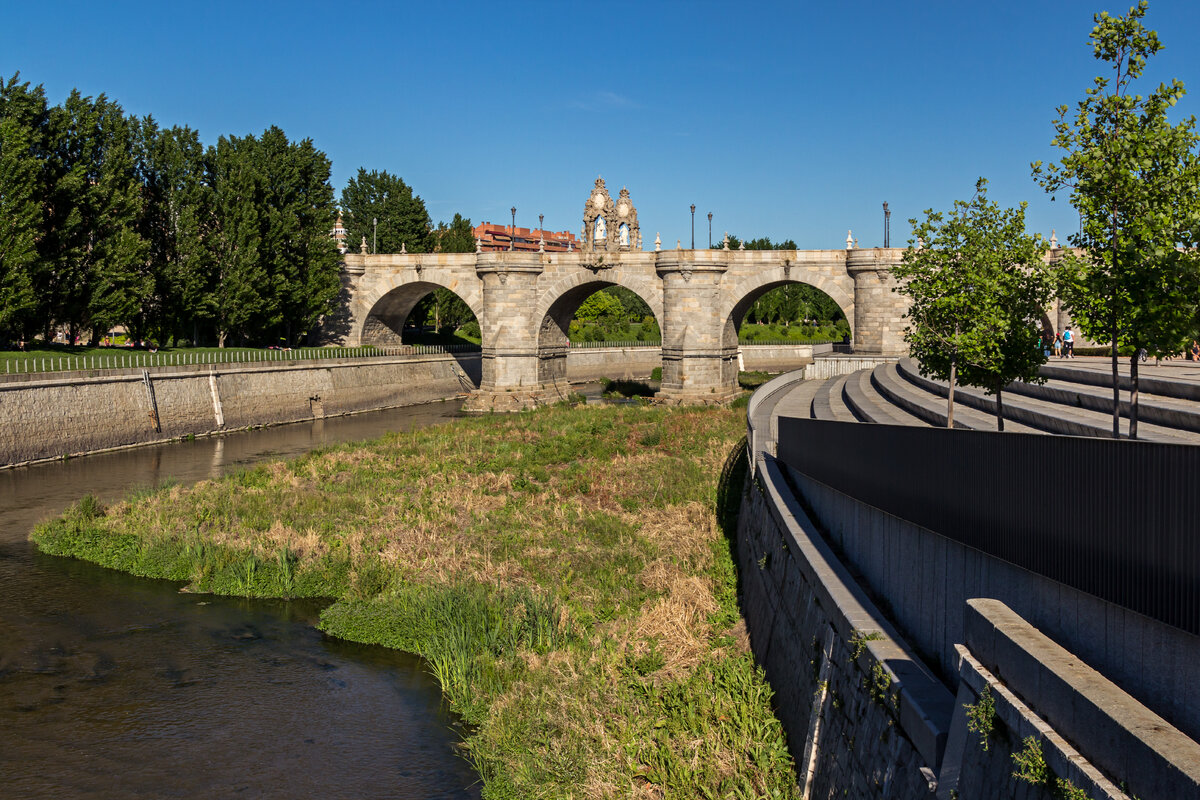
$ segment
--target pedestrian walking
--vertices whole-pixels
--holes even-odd
[[[1061,359],[1062,355],[1063,341],[1061,332],[1056,332],[1054,337],[1053,348],[1055,357]]]
[[[1063,330],[1063,337],[1064,357],[1067,358],[1073,359],[1073,343],[1074,335],[1069,325]]]

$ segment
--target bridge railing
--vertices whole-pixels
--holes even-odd
[[[112,348],[110,352],[77,356],[51,353],[43,355],[37,353],[5,359],[1,373],[9,375],[71,371],[86,371],[225,364],[255,364],[273,362],[324,361],[419,355],[479,352],[479,345],[465,344],[422,344],[391,346],[329,347],[249,350],[243,349],[192,351],[153,352]]]

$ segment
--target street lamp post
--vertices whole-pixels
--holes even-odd
[[[377,253],[377,218],[373,218],[373,235],[372,252],[373,254]]]
[[[510,251],[515,250],[515,215],[516,209],[514,205],[511,209],[512,219],[512,225],[510,237]]]
[[[712,221],[713,213],[709,211],[707,215],[709,224],[708,239],[708,248],[712,250]]]
[[[691,204],[690,208],[691,210],[691,249],[695,250],[694,245],[694,224],[695,204]]]
[[[887,200],[882,203],[884,215],[884,241],[883,246],[886,248],[890,247],[890,210]]]
[[[544,232],[544,214],[539,214],[539,231]]]

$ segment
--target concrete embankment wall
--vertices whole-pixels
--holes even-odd
[[[655,346],[622,348],[574,348],[569,351],[567,362],[568,379],[573,382],[596,380],[601,378],[622,379],[649,378],[653,370],[662,366],[661,347]],[[741,345],[740,369],[774,373],[799,369],[813,362],[814,354],[829,353],[831,344],[779,345]]]
[[[152,367],[147,369],[86,370],[0,376],[0,466],[251,426],[282,423],[440,400],[467,393],[479,384],[481,363],[479,353],[456,355],[407,355],[356,359]],[[661,363],[660,347],[574,349],[568,353],[568,379],[579,382],[608,378],[647,378]],[[745,347],[746,368],[770,370],[797,368],[812,360],[812,345],[767,345]]]
[[[1029,594],[999,592],[1042,625],[1050,613],[1061,619],[1050,637],[995,597],[1015,570],[977,553],[957,558],[937,551],[938,543],[901,528],[904,523],[843,495],[834,497],[769,454],[753,455],[753,469],[744,486],[737,545],[745,613],[755,654],[771,681],[806,796],[868,798],[1037,798],[1063,797],[1059,777],[1093,798],[1155,797],[1200,797],[1200,745],[1180,728],[1188,725],[1192,691],[1173,683],[1189,653],[1197,663],[1200,653],[1189,634],[1164,632],[1160,624],[1110,626],[1117,617],[1095,617],[1085,598],[1063,598],[1070,589],[1020,584]],[[1033,737],[1054,777],[1045,785],[1015,778],[1014,755],[1025,750],[1027,737]],[[1087,661],[1106,649],[1109,668],[1123,651],[1129,662],[1120,686]],[[1133,693],[1148,691],[1167,704],[1159,707],[1178,721],[1174,726]],[[1164,684],[1181,692],[1172,703]],[[970,728],[986,720],[989,734]],[[750,442],[757,441],[752,407]]]
[[[469,392],[478,382],[479,356],[424,355],[339,361],[217,365],[94,372],[66,372],[24,376],[0,382],[0,464],[9,464],[251,426],[289,422],[432,401]]]

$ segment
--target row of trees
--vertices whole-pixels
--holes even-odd
[[[1095,57],[1109,66],[1111,77],[1097,77],[1073,112],[1065,105],[1058,108],[1053,144],[1064,152],[1058,164],[1032,163],[1034,179],[1051,194],[1066,190],[1080,215],[1081,231],[1069,238],[1077,250],[1053,268],[1042,261],[1047,243],[1024,232],[1024,208],[1004,210],[986,200],[986,182],[981,179],[971,202],[957,202],[949,215],[927,210],[925,221],[911,220],[920,247],[909,247],[896,274],[912,303],[907,340],[925,370],[951,382],[949,417],[953,420],[953,387],[956,381],[982,387],[997,396],[998,428],[1003,429],[1001,389],[1013,379],[1036,381],[1044,359],[1039,322],[1051,297],[1059,295],[1088,339],[1110,342],[1113,395],[1112,436],[1120,436],[1119,353],[1130,354],[1130,438],[1137,438],[1138,362],[1141,354],[1157,357],[1179,354],[1200,332],[1200,159],[1194,116],[1172,124],[1167,115],[1186,91],[1180,81],[1163,84],[1144,96],[1133,93],[1133,83],[1144,74],[1147,59],[1163,48],[1156,33],[1142,25],[1149,4],[1143,0],[1123,17],[1098,14],[1090,37]]]
[[[73,91],[61,106],[49,106],[44,91],[14,76],[0,85],[0,338],[29,338],[37,332],[51,340],[56,329],[66,329],[71,341],[90,333],[93,342],[114,326],[125,326],[134,338],[277,342],[295,342],[332,308],[338,293],[338,254],[329,234],[336,217],[329,159],[308,140],[293,142],[276,126],[259,136],[223,137],[207,148],[190,127],[161,128],[152,118],[126,115],[120,105],[103,95],[93,98]]]

